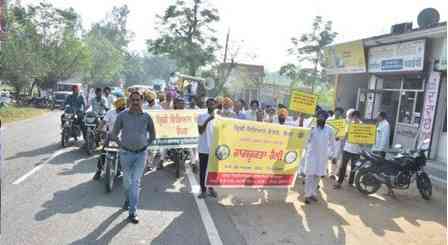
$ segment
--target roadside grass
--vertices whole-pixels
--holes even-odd
[[[8,105],[8,106],[0,108],[0,118],[3,124],[4,123],[8,123],[23,120],[41,115],[45,114],[50,110],[46,109],[42,109],[31,107],[21,107],[14,105]]]

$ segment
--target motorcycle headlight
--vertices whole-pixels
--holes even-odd
[[[86,123],[91,124],[95,123],[96,118],[94,117],[86,117],[85,119]]]

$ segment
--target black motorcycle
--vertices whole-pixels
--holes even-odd
[[[103,161],[102,165],[103,165],[106,190],[107,192],[111,192],[113,189],[115,181],[120,175],[121,169],[119,153],[119,148],[117,144],[113,142],[110,142],[108,146],[104,147],[104,149],[99,158],[98,161]]]
[[[97,127],[101,119],[102,115],[98,115],[94,112],[90,111],[85,114],[84,120],[85,134],[85,148],[86,152],[88,155],[92,155],[95,151],[99,144],[101,137],[99,137],[100,133],[97,131]]]
[[[64,112],[61,118],[62,129],[61,136],[61,143],[62,147],[67,147],[69,142],[70,138],[74,138],[76,142],[81,135],[82,129],[81,121],[80,116],[81,118],[81,113],[75,113],[71,107],[67,106],[64,110]]]
[[[189,160],[191,160],[191,153],[189,149],[183,148],[180,148],[176,149],[169,149],[167,152],[167,157],[175,164],[176,170],[176,178],[180,178],[181,174],[185,172],[185,163]]]
[[[426,156],[428,141],[424,141],[422,145],[419,146],[417,150],[409,151],[402,151],[390,160],[382,158],[382,157],[366,151],[361,154],[362,158],[357,164],[355,183],[358,190],[365,195],[369,195],[378,191],[383,184],[387,186],[389,190],[396,189],[408,189],[411,183],[416,180],[417,187],[423,199],[428,200],[432,197],[432,186],[431,181],[428,175],[424,170],[424,166],[426,165]]]

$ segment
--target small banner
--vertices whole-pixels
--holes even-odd
[[[344,119],[339,119],[335,120],[327,120],[326,123],[330,126],[336,130],[336,137],[338,137],[340,138],[345,136],[346,132],[346,120]]]
[[[309,134],[309,129],[274,124],[242,120],[220,118],[215,121],[213,137],[213,141],[209,158],[207,177],[207,186],[234,187],[286,187],[294,185],[296,174],[302,154],[302,150],[306,144]]]
[[[372,124],[359,124],[353,123],[349,125],[348,136],[348,142],[352,144],[360,144],[371,145],[375,144],[376,140],[376,125]]]
[[[204,112],[203,110],[149,110],[145,112],[148,112],[152,118],[154,123],[156,134],[156,140],[151,144],[154,146],[179,147],[190,145],[196,145],[198,142],[198,131],[197,118],[198,114]]]
[[[314,115],[315,113],[318,98],[317,95],[312,94],[308,93],[298,90],[292,90],[290,97],[289,106],[290,111],[301,112],[307,114]]]

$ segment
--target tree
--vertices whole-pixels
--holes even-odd
[[[288,53],[296,57],[299,64],[289,64],[282,66],[280,70],[281,74],[286,75],[292,79],[294,84],[301,82],[306,85],[311,86],[311,90],[314,91],[315,86],[326,82],[326,75],[323,70],[324,64],[324,59],[323,48],[332,43],[337,35],[337,33],[332,31],[332,22],[328,21],[324,22],[321,16],[316,16],[312,25],[312,32],[303,34],[299,38],[291,37],[292,48],[288,49]]]
[[[7,13],[9,32],[7,40],[3,42],[0,51],[0,78],[5,81],[13,87],[18,95],[27,87],[31,86],[31,81],[40,75],[42,70],[42,66],[39,62],[40,58],[39,53],[34,51],[38,50],[41,44],[41,40],[36,27],[32,21],[34,14],[31,10],[18,6],[10,6],[9,10]]]
[[[177,0],[175,4],[169,6],[165,11],[163,16],[157,15],[158,22],[156,28],[160,33],[161,36],[157,39],[147,40],[148,51],[155,55],[168,55],[168,57],[176,61],[177,66],[182,69],[190,75],[195,76],[199,68],[211,63],[215,60],[215,52],[219,49],[218,40],[215,36],[215,31],[213,28],[213,24],[219,21],[218,9],[209,7],[206,0],[195,0],[189,1]]]
[[[90,53],[91,59],[90,66],[86,74],[85,79],[96,86],[101,86],[110,84],[112,80],[116,80],[120,78],[124,69],[127,57],[129,57],[127,47],[133,35],[134,34],[127,29],[127,18],[130,12],[126,4],[120,7],[114,7],[104,20],[94,24],[86,36],[85,41]]]

